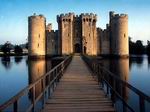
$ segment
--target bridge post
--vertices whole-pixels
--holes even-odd
[[[35,84],[32,89],[33,90],[32,95],[32,104],[33,102],[32,112],[36,111],[35,110]]]
[[[18,101],[15,101],[13,106],[14,112],[18,112]]]
[[[139,98],[140,111],[141,112],[145,112],[145,102],[143,97],[141,95]]]

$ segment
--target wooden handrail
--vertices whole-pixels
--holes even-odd
[[[124,84],[122,85],[125,85],[137,94],[141,96],[142,97],[144,97],[146,101],[147,100],[149,103],[150,101],[150,97],[141,91],[134,87],[128,83],[122,80],[111,72],[107,69],[105,67],[99,66],[100,69],[102,69],[108,73],[108,75],[110,75],[120,82]]]
[[[38,100],[39,100],[46,90],[47,89],[54,84],[57,79],[59,80],[60,77],[59,76],[63,74],[64,71],[71,61],[72,57],[73,56],[69,56],[59,64],[52,69],[44,75],[42,76],[37,80],[33,83],[32,83],[28,86],[22,90],[17,94],[13,97],[1,105],[0,106],[0,111],[4,110],[8,107],[13,104],[14,106],[14,111],[17,111],[18,109],[18,100],[23,96],[28,93],[29,93],[30,90],[33,89],[33,101],[32,103],[27,110],[28,111],[30,111],[36,104]],[[46,77],[51,75],[51,73],[55,72],[56,69],[56,73],[55,75],[54,73],[55,76],[43,90],[41,94],[35,99],[35,88],[36,84],[37,84],[41,81],[43,85],[44,83],[44,82],[46,78]],[[60,69],[59,72],[57,69]]]
[[[93,62],[92,59],[88,58],[88,57],[83,55],[83,57],[82,55],[84,61],[85,61],[92,71],[96,76],[100,76],[103,83],[104,82],[105,82],[107,87],[108,85],[110,89],[114,91],[114,92],[121,100],[121,101],[125,102],[125,100],[123,100],[119,94],[120,93],[117,93],[109,83],[105,77],[107,77],[102,75],[104,75],[103,73],[100,73],[100,71],[105,72],[105,75],[109,76],[109,77],[113,77],[114,80],[117,81],[115,80],[119,81],[119,83],[124,85],[124,86],[128,88],[139,96],[139,104],[141,104],[140,107],[140,112],[145,112],[145,107],[144,103],[145,105],[144,101],[146,101],[150,103],[150,97],[141,91],[134,87],[128,83],[122,80],[114,74],[104,67],[102,66],[97,62]],[[133,111],[127,103],[125,103],[126,106],[132,111]]]

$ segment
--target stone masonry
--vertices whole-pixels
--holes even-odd
[[[90,13],[82,13],[79,15],[75,15],[74,13],[70,13],[57,15],[58,30],[54,31],[53,29],[52,31],[52,24],[48,24],[46,27],[46,20],[44,16],[42,15],[36,15],[30,16],[28,20],[29,22],[28,28],[29,51],[29,56],[42,56],[48,55],[46,56],[59,55],[67,55],[75,53],[78,53],[90,55],[105,55],[124,56],[128,56],[129,54],[128,41],[128,15],[124,14],[115,14],[114,12],[110,12],[109,14],[109,18],[110,18],[109,24],[106,25],[106,29],[97,28],[96,23],[98,19],[96,14]]]

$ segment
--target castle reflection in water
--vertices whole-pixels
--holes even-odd
[[[33,83],[37,80],[42,76],[44,75],[49,71],[55,66],[63,60],[64,59],[56,59],[58,60],[54,59],[55,60],[49,59],[29,59],[28,62],[28,68],[29,80],[29,84]],[[42,94],[43,89],[47,84],[47,80],[49,79],[45,78],[47,79],[43,82],[46,82],[43,84],[40,80],[39,83],[36,84],[35,89],[35,97],[37,98],[40,94],[41,92]],[[32,91],[30,91],[29,98],[30,99],[32,100],[32,93],[33,95]]]
[[[128,58],[124,58],[122,59],[103,59],[99,60],[99,63],[113,73],[120,79],[124,81],[128,82],[129,74],[129,60]],[[108,77],[110,76],[104,74],[104,75],[106,79],[113,88],[113,89],[117,91],[120,95],[121,96],[127,101],[128,99],[128,89],[123,85],[112,77]],[[118,99],[117,98],[113,93],[111,90],[110,94],[111,93],[110,95],[112,100],[114,101],[112,102],[117,102]]]
[[[100,59],[99,62],[100,64],[112,72],[118,77],[122,80],[129,82],[130,74],[131,76],[130,72],[133,68],[132,69],[133,65],[136,65],[139,69],[143,69],[141,67],[145,66],[145,57],[137,57],[139,58],[121,59]],[[47,72],[49,71],[56,65],[62,61],[62,59],[58,60],[46,59],[31,59],[25,58],[26,60],[26,64],[28,67],[28,84],[34,83],[35,81]],[[131,95],[129,90],[123,85],[116,81],[112,78],[109,77],[109,82],[118,93],[127,101],[131,101],[132,99],[132,95]],[[1,58],[1,65],[3,65],[6,70],[9,71],[14,64],[15,61],[16,65],[20,65],[18,64],[25,59],[22,57],[13,57],[15,59],[12,59],[12,57],[2,57]],[[44,85],[40,82],[36,85],[35,92],[35,96],[37,97],[42,91],[45,85]],[[114,96],[113,92],[110,96],[114,102],[117,102],[119,100]],[[146,62],[149,70],[150,66],[150,58],[147,58],[146,56]],[[30,100],[32,100],[32,90],[29,95],[28,94]],[[134,78],[136,78],[135,76]],[[136,103],[135,101],[134,103]],[[46,85],[46,82],[45,83]]]
[[[125,81],[128,81],[129,69],[129,59],[114,59],[116,60],[112,59],[114,60],[102,60],[98,61],[103,65],[101,66],[104,66],[111,71],[117,76],[121,79]],[[34,82],[43,75],[51,69],[53,65],[52,66],[52,61],[50,60],[45,60],[41,59],[39,60],[29,60],[29,67],[28,65],[29,72],[28,70],[29,74],[29,84],[33,83]],[[112,84],[114,89],[122,96],[123,96],[123,98],[127,100],[128,97],[126,87],[122,86],[124,85],[119,84],[112,79],[109,79],[110,83]],[[41,83],[40,83],[36,86],[35,91],[35,95],[37,96],[42,92],[42,88],[45,86]],[[115,102],[115,98],[112,94],[112,98]]]

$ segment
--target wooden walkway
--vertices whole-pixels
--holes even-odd
[[[114,112],[115,110],[111,101],[111,100],[106,97],[103,91],[104,90],[101,90],[99,85],[98,85],[97,81],[95,81],[90,72],[90,71],[86,65],[83,61],[80,56],[74,56],[72,61],[68,67],[66,71],[60,81],[53,94],[51,99],[47,99],[49,100],[46,102],[44,110],[41,111],[44,112]]]

